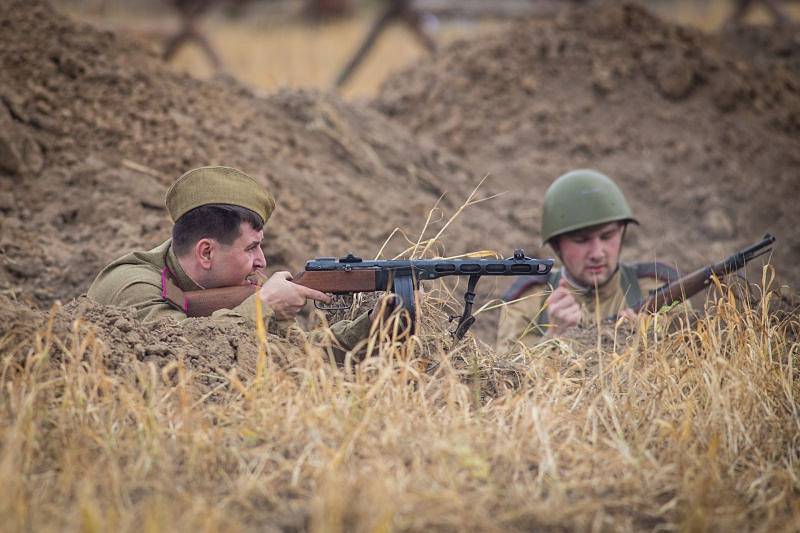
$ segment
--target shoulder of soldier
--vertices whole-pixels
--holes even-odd
[[[559,270],[554,270],[547,274],[531,276],[519,276],[503,295],[502,299],[507,302],[518,299],[528,294],[534,290],[546,287],[549,283],[557,274]]]
[[[130,304],[131,297],[135,300],[148,300],[153,297],[161,297],[161,276],[154,266],[145,264],[120,264],[118,265],[111,265],[102,271],[90,286],[87,293],[90,298],[100,303],[109,305]]]
[[[672,266],[666,263],[655,261],[644,261],[625,264],[632,269],[638,279],[653,279],[662,283],[670,283],[679,279],[680,275],[679,271]]]
[[[666,263],[654,261],[646,261],[642,262],[627,263],[626,266],[634,274],[638,281],[641,290],[646,291],[652,290],[679,279],[680,275],[679,271],[675,268]]]
[[[163,268],[163,258],[172,241],[168,240],[151,250],[131,252],[113,261],[100,272],[92,283],[87,292],[90,298],[101,303],[110,304],[115,304],[120,293],[126,288],[135,284],[143,284],[153,286],[160,292],[161,284],[161,268]]]

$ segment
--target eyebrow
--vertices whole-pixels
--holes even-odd
[[[604,236],[610,235],[619,230],[619,226],[607,229],[599,232],[600,233],[590,232],[576,232],[571,238],[575,239],[586,238],[591,238],[593,235]]]

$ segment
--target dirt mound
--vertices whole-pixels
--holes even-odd
[[[476,171],[493,173],[492,192],[511,191],[494,203],[498,221],[512,220],[516,230],[496,235],[499,242],[535,242],[542,195],[553,178],[570,169],[593,166],[619,180],[643,226],[630,233],[629,258],[673,260],[685,270],[721,257],[771,231],[780,239],[773,259],[784,281],[800,285],[800,214],[795,205],[800,187],[800,79],[789,69],[742,61],[740,54],[724,50],[713,38],[660,20],[638,6],[609,4],[604,6],[570,10],[555,21],[529,20],[478,40],[455,43],[437,57],[398,74],[385,83],[375,107],[466,159]]]
[[[729,54],[740,57],[744,61],[754,63],[763,67],[777,71],[784,69],[796,76],[800,76],[800,26],[794,25],[774,26],[747,25],[734,27],[722,32],[718,37],[721,47]]]
[[[36,345],[32,340],[38,336],[41,347],[52,343],[50,358],[56,365],[67,364],[72,360],[79,362],[92,356],[91,351],[99,349],[105,368],[117,375],[123,375],[136,370],[137,363],[150,364],[163,373],[163,379],[177,379],[176,361],[182,361],[185,369],[193,375],[192,386],[201,394],[212,391],[217,385],[230,383],[228,376],[233,372],[245,382],[254,376],[258,354],[258,343],[251,323],[232,320],[221,321],[204,318],[188,319],[179,325],[169,318],[146,324],[139,323],[129,310],[106,307],[81,297],[64,306],[57,305],[47,311],[31,309],[24,303],[0,295],[0,338],[3,342],[4,355],[10,355],[22,363],[28,354],[27,350]],[[269,339],[273,356],[285,352],[279,347],[290,348],[289,342],[271,335]]]
[[[348,253],[374,254],[396,225],[417,232],[441,193],[438,178],[446,174],[449,194],[442,205],[447,209],[458,205],[476,180],[453,157],[431,145],[416,142],[403,126],[394,125],[378,112],[347,104],[332,95],[293,91],[262,98],[230,80],[204,82],[169,71],[159,59],[120,37],[69,21],[42,2],[15,1],[0,12],[0,66],[5,74],[0,81],[0,252],[0,288],[45,308],[55,299],[69,300],[84,291],[103,264],[131,249],[152,247],[168,236],[170,224],[162,205],[166,187],[183,171],[201,165],[222,164],[240,167],[268,185],[278,198],[278,211],[268,225],[265,249],[272,268],[281,267],[296,271],[308,257]],[[464,231],[453,233],[453,249],[460,249],[479,238]]]

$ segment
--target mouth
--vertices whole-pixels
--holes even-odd
[[[243,283],[245,285],[256,285],[260,286],[266,281],[267,277],[262,271],[254,271],[246,277]]]
[[[591,275],[598,275],[603,273],[606,269],[607,268],[603,265],[598,265],[594,266],[587,266],[585,269],[586,272]]]

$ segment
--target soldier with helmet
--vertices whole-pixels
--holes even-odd
[[[626,264],[619,260],[628,223],[638,223],[620,188],[607,176],[593,170],[575,170],[562,175],[554,181],[545,193],[541,219],[541,237],[544,244],[549,244],[562,263],[562,267],[541,278],[521,278],[509,290],[503,299],[511,303],[503,308],[498,334],[498,345],[508,347],[520,342],[526,345],[536,344],[544,338],[558,336],[577,324],[593,324],[608,317],[619,315],[633,316],[632,310],[649,291],[677,277],[675,269],[661,263],[649,262]]]

